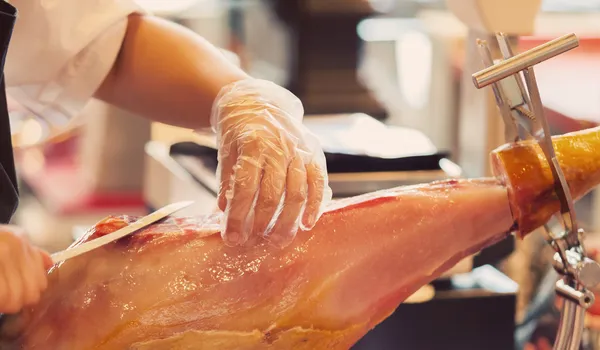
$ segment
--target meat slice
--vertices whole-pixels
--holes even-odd
[[[520,161],[509,154],[519,148],[530,149],[527,170],[545,174],[533,144],[524,143],[519,146],[500,149],[492,154],[497,172],[508,185],[510,197],[504,184],[494,179],[452,180],[387,190],[333,202],[311,232],[300,232],[292,245],[282,250],[258,241],[246,247],[228,247],[223,244],[218,231],[220,215],[191,218],[171,218],[124,239],[54,267],[50,272],[50,286],[38,305],[4,319],[0,332],[0,349],[347,349],[385,318],[408,296],[462,259],[518,230],[522,236],[544,223],[556,209],[551,183],[544,178],[521,175]],[[582,158],[578,155],[588,148],[587,138],[599,138],[600,130],[594,129],[581,134],[564,136],[558,140],[580,140],[576,142],[557,142],[557,150],[567,171],[572,186],[579,197],[598,183],[600,170],[599,156]],[[109,233],[136,219],[122,216],[104,219],[75,245]]]

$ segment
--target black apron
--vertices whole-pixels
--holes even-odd
[[[3,0],[0,0],[0,70],[0,224],[4,224],[9,223],[19,204],[19,195],[15,167],[12,145],[10,124],[8,110],[5,84],[4,73],[5,60],[7,53],[17,14],[16,8]]]

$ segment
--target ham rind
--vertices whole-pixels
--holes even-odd
[[[506,184],[509,191],[509,198],[518,229],[517,233],[522,236],[537,228],[552,215],[560,210],[560,205],[553,187],[554,179],[550,168],[542,150],[535,141],[525,141],[514,144],[505,145],[492,152],[492,164],[495,174],[502,182]],[[574,198],[580,198],[600,183],[600,127],[583,130],[553,137],[553,142],[556,152],[557,159]]]
[[[522,176],[516,160],[508,154],[518,147],[497,150],[493,156],[500,179],[452,180],[387,190],[333,202],[311,232],[300,232],[290,247],[279,249],[260,241],[236,248],[224,246],[219,234],[220,215],[192,218],[171,218],[121,240],[56,266],[49,273],[49,287],[38,305],[6,318],[0,329],[1,349],[269,349],[347,349],[390,314],[407,297],[465,257],[502,239],[515,229],[523,236],[546,221],[557,207],[552,192],[552,183],[532,176]],[[578,198],[598,183],[600,167],[584,166],[588,173],[576,172],[584,158],[574,162],[563,160],[567,174],[580,174],[570,178]],[[108,218],[97,224],[77,245],[113,231],[136,219],[122,216]],[[578,143],[558,142],[558,156],[577,157],[577,149],[586,147],[585,137]],[[535,171],[544,166],[534,153],[524,153],[535,155],[525,164]],[[598,130],[590,130],[586,137],[598,136]],[[535,149],[530,143],[522,147]]]

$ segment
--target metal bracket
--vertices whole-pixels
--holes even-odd
[[[561,206],[561,214],[558,218],[564,227],[564,231],[556,235],[545,225],[546,240],[556,251],[553,261],[553,267],[564,277],[556,283],[556,293],[564,298],[561,320],[554,348],[560,350],[579,350],[584,328],[585,311],[594,303],[594,294],[589,291],[600,283],[600,264],[586,257],[583,242],[583,230],[578,229],[570,190],[557,160],[532,66],[575,48],[579,45],[577,37],[573,34],[566,35],[514,56],[503,33],[495,34],[504,59],[495,64],[485,41],[478,41],[479,50],[486,68],[472,75],[475,86],[480,89],[491,84],[501,114],[505,124],[505,142],[514,142],[526,137],[537,140],[547,159],[555,181],[555,187]]]

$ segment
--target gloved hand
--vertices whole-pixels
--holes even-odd
[[[41,292],[45,290],[47,286],[47,269],[53,265],[50,256],[45,252],[38,248],[32,246],[21,236],[17,232],[18,228],[12,226],[0,225],[0,313],[14,313],[18,312],[25,306],[32,305],[38,302],[40,298]]]
[[[278,246],[286,246],[293,240],[299,228],[305,230],[312,228],[322,213],[323,207],[331,198],[332,194],[328,184],[325,157],[318,140],[302,123],[304,111],[301,101],[289,91],[271,82],[255,79],[249,79],[230,84],[222,89],[215,101],[211,116],[211,124],[217,135],[218,155],[218,166],[217,173],[220,183],[218,202],[219,208],[224,211],[226,217],[222,230],[222,237],[228,245],[242,245],[251,237],[263,237]]]

